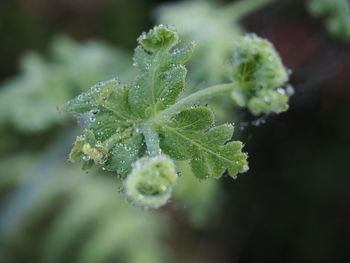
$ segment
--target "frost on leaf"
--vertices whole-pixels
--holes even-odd
[[[127,100],[128,92],[131,87],[130,85],[124,85],[115,80],[105,82],[101,82],[87,91],[61,106],[61,111],[76,113],[81,120],[83,126],[90,135],[102,147],[107,148],[109,157],[103,162],[97,162],[104,165],[105,169],[119,172],[124,175],[131,169],[131,163],[141,156],[143,149],[141,134],[136,134],[132,128],[135,117],[129,108]],[[81,139],[78,138],[74,148],[81,144]],[[123,138],[127,129],[131,130],[125,136],[129,138]],[[118,143],[114,143],[114,138],[118,139]],[[119,139],[117,134],[121,134]]]
[[[237,104],[242,107],[247,107],[255,116],[263,113],[279,113],[287,110],[289,97],[293,94],[293,89],[290,87],[285,88],[288,78],[288,73],[286,69],[283,65],[279,55],[270,42],[255,35],[251,34],[236,40],[234,45],[233,64],[233,80],[237,83],[238,87],[232,93],[232,97]]]
[[[248,168],[246,159],[247,155],[242,152],[242,143],[237,141],[230,141],[233,133],[233,125],[223,125],[211,128],[214,121],[212,112],[208,109],[203,107],[198,107],[182,111],[171,120],[168,124],[161,128],[161,146],[165,153],[177,160],[185,160],[189,159],[194,175],[199,178],[220,177],[226,169],[230,175],[234,177],[238,173],[245,172]]]
[[[83,136],[78,136],[74,144],[69,156],[70,161],[75,162],[79,161],[83,161],[83,170],[88,169],[92,166],[94,162],[98,164],[102,164],[106,161],[108,157],[108,153],[107,149],[105,149],[101,143],[97,142],[95,137],[93,133],[89,130],[85,130]]]
[[[164,109],[175,102],[181,92],[184,88],[187,70],[182,64],[186,62],[192,54],[194,47],[194,42],[181,49],[173,49],[178,41],[178,36],[174,28],[160,25],[147,33],[142,34],[138,39],[139,45],[135,50],[134,65],[141,71],[136,81],[136,85],[130,90],[129,97],[129,101],[130,107],[135,114],[141,118],[145,118],[153,116],[159,111]]]
[[[144,139],[141,133],[126,139],[114,145],[110,152],[111,156],[108,161],[104,166],[105,169],[109,171],[114,171],[123,176],[124,178],[131,171],[132,165],[135,162],[142,156],[145,154],[146,149],[143,141]]]
[[[157,207],[165,203],[170,197],[173,186],[177,178],[176,170],[173,160],[189,160],[194,175],[199,178],[220,177],[226,170],[231,177],[247,170],[247,156],[242,151],[242,143],[231,141],[233,130],[232,125],[224,125],[212,128],[215,120],[213,112],[205,107],[190,107],[185,106],[176,112],[172,107],[180,104],[177,100],[185,85],[186,69],[183,64],[187,61],[193,52],[194,44],[190,44],[181,48],[177,48],[178,36],[174,28],[160,25],[146,33],[142,34],[138,40],[139,44],[135,51],[134,62],[135,67],[139,70],[139,74],[135,81],[129,84],[123,84],[115,80],[102,82],[94,86],[87,91],[61,106],[61,111],[75,113],[85,130],[83,135],[78,137],[73,147],[70,157],[71,161],[83,161],[83,167],[88,168],[94,163],[101,166],[105,170],[117,173],[125,180],[125,193],[137,204],[152,207]],[[172,111],[169,118],[165,117],[163,110]]]
[[[177,180],[177,176],[174,164],[172,160],[166,156],[161,155],[153,158],[145,157],[136,162],[131,173],[126,180],[125,184],[127,191],[127,195],[131,198],[133,202],[139,205],[151,207],[158,207],[167,202],[171,194],[173,186]]]

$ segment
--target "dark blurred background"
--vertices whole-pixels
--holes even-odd
[[[264,118],[258,126],[254,125],[256,118],[244,111],[239,112],[241,121],[235,125],[242,128],[242,139],[249,154],[250,171],[235,181],[229,178],[222,178],[225,192],[221,207],[222,211],[220,218],[207,227],[194,230],[171,206],[164,209],[164,213],[170,213],[172,228],[166,240],[176,258],[174,262],[190,262],[187,255],[192,255],[196,262],[350,262],[350,86],[350,54],[349,43],[330,36],[321,20],[313,18],[305,7],[305,1],[287,0],[277,2],[246,17],[242,22],[246,30],[269,39],[280,53],[284,62],[293,72],[291,82],[295,89],[288,112]],[[18,60],[26,51],[35,51],[45,55],[54,36],[65,33],[78,41],[98,39],[130,51],[136,46],[136,36],[152,27],[155,22],[152,9],[163,1],[109,0],[0,0],[0,82],[18,74]],[[32,140],[30,136],[20,135],[22,141]],[[1,152],[0,158],[5,158],[7,152]]]

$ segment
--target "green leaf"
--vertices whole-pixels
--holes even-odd
[[[178,43],[178,36],[174,28],[161,25],[146,33],[142,34],[138,41],[140,45],[135,49],[134,65],[141,71],[136,81],[136,85],[129,91],[129,102],[131,110],[138,116],[142,118],[147,118],[155,115],[159,111],[174,103],[185,86],[186,69],[182,64],[187,61],[192,53],[195,44],[192,43],[182,50],[177,49],[171,50]]]
[[[213,112],[208,107],[194,107],[201,99],[210,98],[217,93],[231,92],[235,85],[228,83],[212,87],[177,101],[179,96],[185,85],[186,68],[182,64],[187,61],[192,53],[194,47],[193,43],[179,49],[175,47],[178,41],[178,36],[174,28],[161,25],[144,34],[138,39],[139,45],[135,51],[134,64],[140,71],[136,81],[132,84],[122,84],[115,80],[101,82],[62,106],[61,111],[77,113],[79,121],[86,130],[82,142],[80,138],[74,147],[71,155],[73,160],[83,159],[83,167],[88,167],[92,164],[91,160],[101,165],[104,170],[112,171],[122,176],[126,180],[124,185],[126,192],[135,203],[151,207],[156,207],[165,203],[170,197],[172,188],[177,177],[175,167],[170,157],[177,160],[188,160],[195,176],[199,178],[219,177],[227,170],[231,177],[247,170],[247,156],[242,151],[242,143],[230,141],[233,133],[233,126],[225,125],[213,128],[215,120]]]
[[[287,71],[283,65],[280,56],[269,41],[261,38],[252,33],[239,38],[234,42],[233,71],[233,78],[241,87],[246,88],[248,93],[255,89],[266,88],[271,89],[275,89],[284,85],[288,80],[288,75]]]
[[[129,108],[127,101],[128,93],[131,87],[132,86],[120,84],[117,80],[110,80],[105,82],[101,82],[95,85],[85,92],[73,99],[64,104],[59,109],[64,112],[79,113],[85,113],[91,111],[97,111],[101,109],[105,111],[111,112],[115,115],[114,118],[120,120],[127,120],[135,118]]]
[[[212,111],[205,107],[197,107],[195,108],[187,109],[174,116],[168,126],[180,128],[184,130],[203,130],[209,128],[213,123],[214,125],[214,115]]]
[[[293,89],[284,89],[280,88],[275,91],[273,90],[262,90],[258,91],[254,97],[250,99],[247,106],[253,114],[257,115],[263,113],[272,113],[270,112],[278,113],[286,111],[289,107],[288,102],[289,96],[293,94]]]
[[[82,152],[83,147],[86,142],[86,139],[83,137],[85,136],[78,136],[76,140],[73,145],[73,147],[69,155],[69,159],[71,162],[75,162],[80,161],[83,155],[83,150]]]
[[[78,136],[74,144],[69,156],[70,161],[75,162],[83,160],[83,165],[82,170],[90,169],[94,162],[98,164],[102,164],[107,160],[108,156],[108,150],[99,142],[97,142],[93,132],[90,130],[85,130],[83,136]]]
[[[194,175],[199,178],[220,177],[226,169],[230,175],[234,176],[238,173],[247,171],[247,155],[242,152],[242,143],[237,141],[227,142],[231,139],[233,132],[233,127],[230,125],[223,125],[213,128],[208,131],[205,131],[212,123],[207,116],[209,110],[206,111],[202,108],[198,110],[196,108],[182,111],[166,125],[161,128],[161,147],[165,153],[177,160],[184,160],[189,159]],[[207,119],[209,121],[191,126],[195,129],[189,129],[186,121],[192,119]]]
[[[87,170],[91,168],[93,166],[94,162],[92,159],[88,159],[90,160],[83,160],[82,169],[83,170]]]
[[[273,46],[268,40],[260,38],[253,33],[244,37],[238,38],[234,43],[233,69],[232,73],[233,79],[237,84],[238,87],[234,89],[231,95],[234,101],[241,107],[246,107],[255,115],[273,113],[279,113],[288,110],[288,101],[293,92],[291,87],[285,88],[289,77],[286,69],[283,65],[279,55]]]
[[[132,164],[142,156],[143,156],[146,150],[145,148],[144,141],[142,134],[137,134],[132,137],[126,139],[114,145],[114,146],[110,151],[110,157],[108,161],[104,164],[103,168],[109,171],[113,171],[125,177],[131,170]]]
[[[100,141],[104,141],[117,132],[121,132],[130,126],[130,120],[135,118],[129,108],[127,101],[128,93],[131,87],[130,85],[125,85],[121,84],[116,80],[109,80],[111,81],[101,82],[95,85],[87,91],[74,98],[61,106],[60,110],[64,112],[81,113],[77,116],[82,126],[90,130],[95,134],[96,140]]]
[[[97,140],[102,142],[109,138],[114,134],[119,133],[123,131],[132,125],[132,123],[125,121],[121,121],[117,118],[113,112],[106,110],[102,108],[101,110],[93,111],[95,114],[82,115],[82,126],[83,126],[90,130],[94,133]]]

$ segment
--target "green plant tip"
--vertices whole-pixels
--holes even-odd
[[[154,208],[164,205],[170,197],[174,185],[178,177],[175,168],[173,161],[168,157],[164,155],[160,155],[152,158],[146,157],[142,158],[135,163],[131,173],[130,173],[125,181],[125,188],[127,196],[137,205]]]
[[[232,97],[239,106],[246,107],[255,115],[273,113],[279,113],[288,109],[288,100],[291,93],[284,88],[288,80],[288,73],[286,69],[283,65],[280,56],[270,42],[253,34],[249,34],[236,40],[234,44],[233,63],[233,70],[232,75],[234,80],[239,87],[232,92]]]

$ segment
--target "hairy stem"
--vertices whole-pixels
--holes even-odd
[[[248,15],[258,10],[275,1],[277,0],[242,0],[238,2],[234,2],[226,6],[225,7],[225,12],[229,14],[231,14],[232,18],[236,21],[242,19]]]
[[[168,108],[161,112],[158,116],[158,118],[163,119],[167,119],[171,117],[173,115],[183,110],[196,104],[198,104],[204,101],[212,98],[216,96],[225,95],[223,94],[231,93],[236,86],[237,88],[236,84],[232,83],[228,83],[226,84],[222,84],[213,86],[196,92],[182,99]]]
[[[142,128],[145,139],[147,150],[148,155],[152,157],[157,156],[160,154],[161,154],[161,150],[159,144],[160,143],[158,134],[153,126],[154,125],[152,121],[151,120],[147,120],[149,121],[145,121],[142,125]]]

